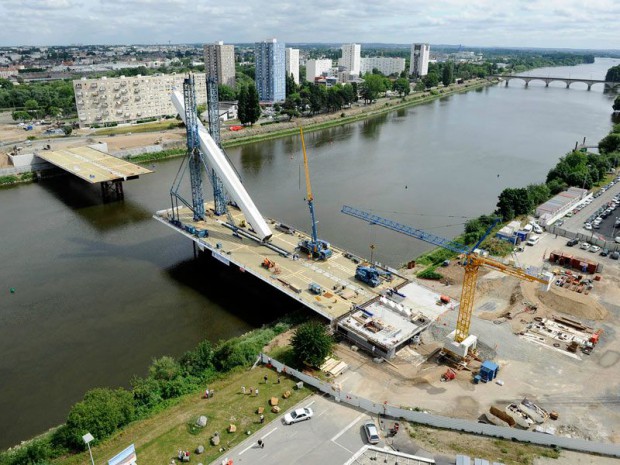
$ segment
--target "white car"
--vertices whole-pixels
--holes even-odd
[[[588,230],[592,230],[592,225],[589,223],[585,223],[584,225],[584,229]]]
[[[313,415],[312,409],[308,408],[300,408],[288,413],[284,417],[284,422],[288,425],[302,421],[309,420]]]
[[[599,252],[601,248],[600,247],[596,245],[592,245],[589,249],[589,252],[594,253]]]
[[[375,424],[372,420],[368,420],[363,424],[363,428],[366,435],[367,439],[370,444],[376,444],[380,442],[380,437],[377,429]]]
[[[616,243],[620,243],[620,236],[616,237],[615,236],[615,241]]]
[[[587,242],[583,242],[580,246],[581,249],[585,250],[589,250],[589,249],[591,245]]]

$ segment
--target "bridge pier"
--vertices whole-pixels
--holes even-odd
[[[529,86],[529,81],[525,81],[525,88],[528,88]]]
[[[507,79],[505,82],[505,87],[508,87],[509,80]]]
[[[123,200],[124,196],[123,185],[121,180],[116,180],[112,181],[106,181],[101,183],[102,198],[105,203],[115,200]]]
[[[545,87],[549,87],[549,82],[545,82]]]
[[[592,84],[588,84],[587,89],[587,91],[590,91],[592,86]]]
[[[566,85],[566,89],[569,89],[570,87],[570,82],[567,82]]]

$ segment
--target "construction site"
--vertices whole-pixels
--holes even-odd
[[[171,190],[171,208],[158,211],[153,218],[192,241],[196,253],[207,253],[234,271],[249,273],[324,317],[341,340],[336,349],[338,372],[334,381],[343,389],[371,398],[438,414],[549,434],[613,443],[619,441],[620,407],[618,364],[620,351],[616,337],[620,305],[620,267],[617,262],[575,270],[570,261],[560,261],[567,240],[543,233],[532,247],[520,248],[517,256],[494,259],[478,247],[496,224],[492,226],[473,248],[348,206],[341,208],[343,213],[402,234],[404,240],[420,240],[450,250],[459,258],[441,268],[441,281],[418,280],[415,275],[419,267],[398,270],[367,261],[320,238],[315,216],[308,158],[300,128],[311,235],[261,215],[220,147],[217,115],[210,115],[208,132],[196,116],[193,78],[185,79],[183,93],[173,92],[172,101],[187,126],[188,155]],[[211,182],[214,201],[205,201],[202,184],[203,172]],[[208,102],[217,101],[215,88],[207,82]],[[191,197],[183,197],[181,186],[190,184]]]

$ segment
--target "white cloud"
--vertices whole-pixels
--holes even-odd
[[[287,42],[364,42],[409,43],[417,41],[488,46],[518,46],[620,49],[620,3],[616,0],[589,0],[586,8],[581,0],[512,0],[437,0],[433,2],[417,0],[355,0],[315,0],[309,4],[287,0],[272,2],[262,0],[131,0],[1,0],[0,14],[5,20],[0,31],[0,44],[132,43],[181,42],[208,42],[219,39],[228,42],[252,42],[271,37]]]

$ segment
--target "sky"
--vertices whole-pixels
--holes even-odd
[[[248,43],[275,37],[281,42],[296,43],[393,43],[406,44],[417,42],[471,46],[620,49],[620,0],[315,0],[310,1],[272,0],[0,0],[0,46],[26,45],[114,44],[205,43],[222,40],[228,43]]]

